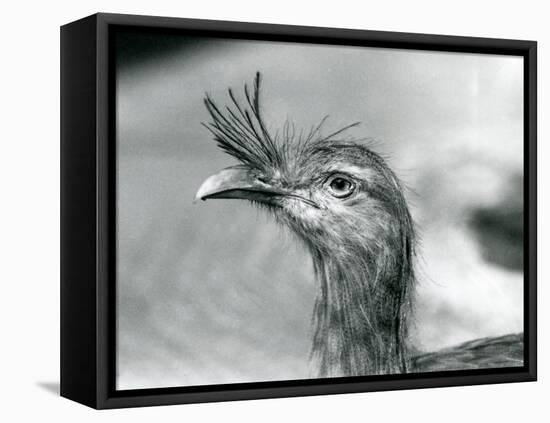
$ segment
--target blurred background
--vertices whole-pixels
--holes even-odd
[[[352,135],[374,139],[375,150],[387,157],[390,165],[408,188],[407,198],[421,237],[416,310],[412,337],[419,350],[431,351],[481,337],[521,332],[523,327],[523,191],[523,60],[517,57],[202,38],[131,32],[117,33],[117,182],[118,186],[117,389],[126,389],[309,378],[310,318],[316,291],[309,257],[279,226],[244,201],[230,200],[193,203],[194,193],[206,177],[235,162],[220,151],[200,123],[209,119],[202,102],[206,90],[221,104],[228,103],[227,88],[231,86],[236,92],[260,70],[263,74],[263,112],[273,131],[288,119],[307,129],[329,114],[326,132],[357,120],[363,123]]]

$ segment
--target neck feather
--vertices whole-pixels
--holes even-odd
[[[314,335],[312,351],[312,358],[318,362],[321,377],[400,373],[407,372],[409,368],[407,346],[408,319],[410,312],[412,290],[414,283],[414,277],[411,261],[413,253],[412,240],[400,230],[395,235],[390,237],[373,249],[355,248],[353,254],[336,254],[326,251],[312,250],[314,266],[320,289],[313,313]]]

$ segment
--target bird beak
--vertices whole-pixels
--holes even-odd
[[[317,204],[311,200],[276,187],[272,186],[257,179],[255,175],[250,171],[244,168],[235,167],[225,169],[207,178],[199,188],[195,196],[195,200],[220,199],[244,199],[272,205],[281,205],[276,201],[284,197],[290,197],[295,198],[314,207],[319,208]]]
[[[272,203],[274,198],[286,195],[287,193],[279,189],[273,187],[258,180],[249,170],[241,168],[227,168],[207,178],[199,188],[195,196],[195,200],[220,199],[243,199],[252,200],[265,203]]]

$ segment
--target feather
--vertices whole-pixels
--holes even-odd
[[[484,338],[471,341],[449,348],[443,349],[439,351],[421,354],[413,358],[414,372],[420,372],[492,368],[509,367],[519,367],[523,366],[524,360],[524,347],[523,334],[511,334],[506,336]]]

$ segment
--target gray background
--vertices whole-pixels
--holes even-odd
[[[249,41],[200,39],[129,34],[119,38],[117,84],[118,208],[117,364],[119,389],[239,382],[311,377],[308,364],[310,317],[315,291],[309,258],[284,231],[245,202],[229,200],[193,204],[193,195],[205,177],[234,162],[219,150],[199,122],[209,119],[201,101],[208,90],[219,103],[227,102],[226,87],[238,89],[259,70],[264,74],[263,98],[265,118],[275,130],[288,118],[304,129],[330,114],[327,131],[358,120],[364,123],[352,134],[374,138],[377,151],[388,155],[390,164],[409,188],[407,197],[422,238],[414,339],[420,350],[433,350],[475,338],[521,331],[523,325],[521,256],[516,237],[501,238],[492,226],[475,223],[479,211],[511,211],[506,219],[496,219],[504,233],[514,233],[521,210],[523,120],[522,59],[511,57],[307,45]]]

